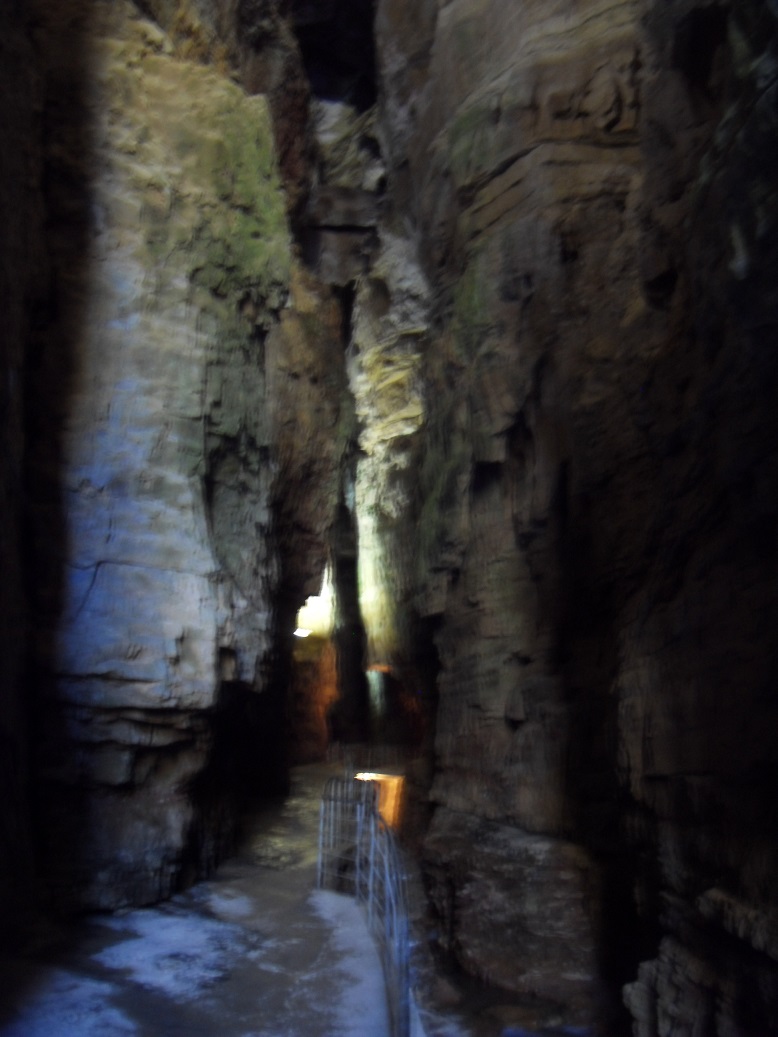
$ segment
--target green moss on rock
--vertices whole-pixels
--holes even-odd
[[[249,297],[256,306],[275,310],[283,302],[288,286],[291,264],[291,244],[268,107],[263,96],[248,97],[235,85],[209,69],[159,54],[143,54],[133,61],[115,62],[111,68],[110,89],[123,103],[112,108],[109,133],[114,140],[132,140],[133,147],[127,158],[131,180],[144,199],[141,217],[148,254],[146,260],[161,281],[186,274],[194,284],[206,287],[216,296],[241,302]]]

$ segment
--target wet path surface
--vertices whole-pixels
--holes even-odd
[[[300,767],[293,772],[291,795],[254,818],[240,853],[221,867],[215,877],[156,907],[91,918],[26,959],[0,962],[3,979],[0,1006],[0,1037],[238,1037],[388,1037],[388,1026],[379,957],[354,900],[331,892],[314,890],[319,796],[332,767]]]

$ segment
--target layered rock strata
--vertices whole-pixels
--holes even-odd
[[[380,106],[373,109],[372,52],[345,53],[364,40],[370,5],[256,2],[37,0],[34,52],[11,9],[3,11],[2,119],[15,140],[37,121],[32,52],[43,64],[48,262],[41,256],[37,144],[1,153],[7,245],[0,287],[6,312],[1,420],[8,446],[2,481],[0,640],[10,692],[2,699],[0,767],[13,792],[0,805],[3,876],[17,890],[30,861],[25,849],[20,469],[28,467],[33,648],[42,856],[59,902],[104,907],[159,898],[214,861],[228,837],[235,788],[264,787],[267,758],[280,770],[294,611],[318,586],[329,553],[351,596],[338,622],[361,728],[367,687],[402,703],[402,726],[437,705],[425,867],[441,946],[472,974],[548,1010],[546,1018],[644,1036],[778,1033],[775,774],[776,562],[775,164],[776,18],[773,4],[639,0],[507,4],[494,0],[379,0],[375,7]],[[315,755],[328,735],[318,693],[335,676],[332,651],[298,661],[291,724]],[[308,272],[295,263],[287,217],[292,217]],[[25,363],[28,415],[18,384]]]
[[[250,97],[221,73],[179,54],[173,40],[129,3],[39,5],[38,44],[46,60],[47,172],[53,298],[37,339],[31,468],[37,563],[36,657],[43,690],[39,708],[42,827],[56,900],[103,907],[154,900],[176,888],[185,865],[197,870],[214,859],[230,826],[211,799],[230,747],[217,745],[219,733],[232,738],[235,708],[259,730],[251,755],[279,741],[261,727],[283,723],[283,705],[270,704],[269,645],[275,634],[275,600],[282,586],[306,584],[308,564],[322,565],[335,446],[322,452],[310,444],[337,425],[338,399],[326,370],[327,306],[292,269],[291,245],[268,105],[263,96]],[[279,514],[307,530],[312,545],[295,544],[297,573],[291,576],[277,528]],[[286,431],[299,405],[312,437],[296,422],[294,446]]]
[[[378,252],[368,275],[359,282],[355,298],[348,356],[348,377],[359,423],[359,457],[354,488],[359,537],[360,606],[367,634],[367,662],[402,669],[409,661],[411,651],[410,612],[406,610],[412,590],[412,539],[408,538],[405,522],[415,506],[415,487],[420,435],[425,415],[421,364],[428,328],[429,290],[411,241],[384,225]]]
[[[621,3],[475,4],[467,0],[409,5],[381,0],[376,21],[384,106],[381,122],[392,204],[412,222],[432,300],[432,330],[421,364],[425,418],[418,508],[409,515],[416,534],[416,615],[434,624],[440,671],[428,869],[446,943],[469,970],[510,990],[566,1003],[569,1018],[626,1028],[620,987],[631,979],[626,1002],[640,1034],[695,1032],[693,1019],[705,1018],[710,1033],[774,1031],[776,962],[763,937],[776,906],[767,875],[776,866],[773,799],[775,701],[768,689],[776,658],[767,629],[775,612],[774,359],[766,344],[774,325],[771,230],[776,197],[765,181],[774,69],[775,16],[758,5]],[[533,891],[543,875],[555,875],[545,919],[538,920]]]

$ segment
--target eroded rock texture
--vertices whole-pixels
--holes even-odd
[[[416,530],[416,613],[434,622],[440,663],[433,826],[427,844],[431,882],[450,946],[469,970],[511,989],[567,1002],[583,1021],[603,999],[605,1019],[623,1027],[620,986],[640,974],[626,997],[639,1034],[774,1031],[777,963],[763,937],[775,917],[775,696],[775,488],[774,223],[773,156],[776,15],[764,5],[671,3],[405,3],[381,0],[376,25],[384,95],[382,131],[394,207],[409,215],[431,293],[433,330],[421,364],[425,416]],[[523,899],[554,868],[564,870],[544,926]],[[543,866],[523,866],[533,838],[543,844]],[[531,966],[525,959],[527,931],[538,933]]]
[[[305,331],[305,321],[327,330],[326,305],[292,269],[291,245],[268,105],[263,96],[250,96],[218,71],[181,53],[174,40],[130,3],[39,4],[38,45],[46,61],[47,168],[52,298],[36,342],[31,480],[37,563],[36,663],[43,689],[39,710],[42,825],[56,899],[103,907],[157,899],[173,890],[187,864],[196,871],[215,859],[230,829],[214,790],[241,751],[256,758],[276,746],[284,709],[271,683],[270,642],[276,631],[275,599],[283,586],[303,586],[322,566],[335,448],[314,449],[304,424],[329,433],[337,422],[338,400],[323,354],[332,337]],[[294,565],[278,531],[279,521],[297,524]],[[218,743],[242,736],[248,724],[256,740],[239,748]]]
[[[278,0],[138,0],[137,6],[152,17],[165,32],[175,55],[184,60],[212,67],[237,79],[249,95],[265,95],[273,117],[278,163],[283,176],[288,209],[293,216],[298,215],[306,200],[310,184],[312,151],[309,124],[309,84],[304,72],[299,46],[290,19],[282,16],[283,4]]]
[[[530,0],[378,0],[375,6],[376,84],[368,2],[312,4],[304,0],[36,0],[32,49],[14,5],[3,8],[0,112],[9,137],[34,143],[0,153],[6,233],[1,285],[5,315],[1,424],[8,446],[2,473],[0,643],[10,693],[2,698],[0,772],[13,791],[0,805],[3,877],[18,887],[26,868],[24,798],[21,468],[27,469],[29,583],[41,857],[59,902],[104,907],[159,898],[216,859],[230,832],[226,787],[256,786],[283,765],[285,721],[298,733],[300,757],[321,754],[328,729],[317,687],[332,688],[336,667],[331,648],[299,661],[285,718],[294,611],[319,584],[329,554],[341,597],[335,637],[351,693],[339,720],[354,733],[382,726],[388,714],[368,710],[364,662],[374,666],[370,687],[403,704],[397,729],[435,720],[425,865],[442,945],[471,973],[563,1020],[641,1036],[778,1033],[776,732],[776,167],[776,5],[755,0]],[[42,99],[37,107],[32,61],[41,63]],[[45,177],[35,142],[45,138]]]

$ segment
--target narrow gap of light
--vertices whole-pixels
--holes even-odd
[[[296,617],[297,636],[306,636],[313,634],[322,638],[327,638],[331,635],[333,627],[334,593],[329,565],[322,574],[322,582],[320,594],[307,597],[303,605],[298,609]],[[297,633],[303,630],[307,633]]]
[[[298,627],[294,632],[295,636],[303,638],[307,637],[313,632],[309,629],[303,628]]]

